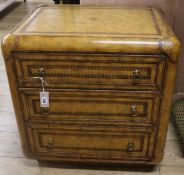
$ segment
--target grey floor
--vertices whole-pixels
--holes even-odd
[[[176,134],[176,132],[172,124],[170,122],[166,144],[165,155],[163,161],[158,165],[154,167],[107,167],[103,166],[103,167],[68,165],[62,165],[38,164],[37,161],[24,158],[21,149],[17,127],[14,112],[10,95],[8,83],[5,70],[4,63],[2,56],[1,49],[0,52],[0,175],[62,175],[103,175],[101,174],[108,175],[112,174],[115,175],[132,175],[136,174],[155,175],[184,175],[184,159],[182,155],[181,143]],[[52,4],[52,0],[27,0],[27,3],[23,3],[23,0],[16,3],[2,13],[0,13],[0,39],[22,20],[32,9],[40,3],[48,3]]]

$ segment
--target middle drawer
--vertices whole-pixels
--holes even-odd
[[[48,90],[49,92],[50,104],[49,108],[44,108],[40,107],[40,102],[39,89],[37,90],[21,90],[21,99],[24,104],[24,114],[27,121],[34,122],[52,122],[68,124],[81,124],[118,125],[137,125],[143,126],[154,125],[156,121],[160,99],[159,93],[132,92],[108,91],[101,91],[59,90]]]

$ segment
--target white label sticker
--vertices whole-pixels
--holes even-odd
[[[49,107],[49,92],[40,92],[40,106],[43,107]]]

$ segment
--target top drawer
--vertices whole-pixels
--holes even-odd
[[[65,55],[49,54],[45,55],[33,54],[25,55],[27,54],[15,54],[15,61],[19,87],[40,87],[41,83],[39,79],[35,79],[32,77],[44,77],[44,79],[48,84],[48,88],[85,88],[100,89],[98,88],[107,89],[128,89],[151,90],[153,89],[160,90],[163,75],[164,65],[164,59],[156,57],[132,57],[113,56],[77,55]]]

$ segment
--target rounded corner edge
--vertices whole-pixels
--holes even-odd
[[[161,40],[161,48],[160,48],[162,51],[163,52],[167,55],[169,60],[173,63],[177,63],[178,61],[179,56],[180,52],[181,45],[179,40],[173,35],[172,36],[165,38]]]
[[[41,3],[39,4],[35,7],[33,8],[32,12],[34,12],[39,9],[45,7],[49,6],[49,5],[45,3]]]
[[[4,36],[1,42],[1,46],[2,52],[4,59],[9,59],[11,58],[11,54],[13,50],[14,52],[16,48],[15,49],[17,42],[17,37],[15,35],[11,34],[8,34]]]

